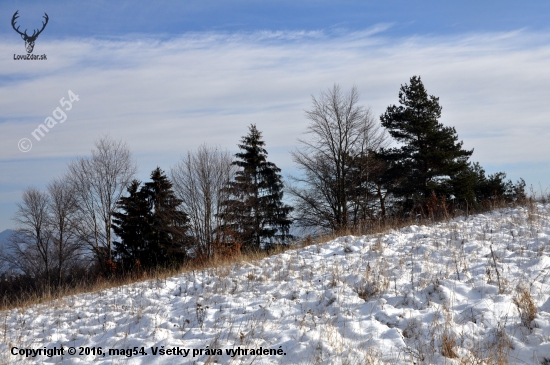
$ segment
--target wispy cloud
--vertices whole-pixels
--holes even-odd
[[[334,31],[225,33],[190,33],[171,39],[149,37],[102,40],[90,38],[37,42],[36,53],[47,53],[48,61],[13,61],[9,55],[24,52],[22,42],[0,40],[0,54],[5,55],[0,62],[0,165],[17,159],[21,169],[38,158],[47,164],[49,160],[87,154],[98,135],[108,133],[113,137],[125,139],[137,154],[148,157],[148,162],[140,161],[147,171],[158,164],[166,168],[188,150],[192,150],[204,142],[221,145],[233,150],[250,123],[256,123],[264,133],[271,158],[284,169],[293,166],[288,151],[295,147],[296,141],[307,125],[303,110],[310,108],[311,97],[335,83],[345,88],[357,85],[364,105],[370,106],[377,116],[389,105],[398,103],[398,88],[413,75],[421,75],[429,93],[439,97],[443,108],[443,124],[455,126],[467,148],[475,148],[474,159],[488,165],[498,165],[545,162],[550,152],[548,121],[550,110],[549,34],[534,33],[523,30],[506,33],[466,34],[462,36],[393,38],[385,37],[383,31],[390,25],[380,25],[364,31],[349,33]],[[80,95],[81,99],[68,114],[67,121],[53,129],[25,155],[17,149],[17,142],[31,133],[58,105],[69,89]],[[41,183],[56,175],[60,171],[50,171],[34,178]],[[540,181],[548,180],[541,172]]]

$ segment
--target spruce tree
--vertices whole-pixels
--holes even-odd
[[[142,190],[151,208],[149,247],[150,253],[154,258],[156,265],[164,266],[177,265],[181,264],[186,257],[186,251],[189,245],[189,238],[186,233],[188,229],[188,219],[185,213],[179,210],[182,201],[176,197],[172,188],[172,184],[163,171],[158,166],[151,174],[151,181],[146,183]]]
[[[228,184],[227,190],[230,194],[230,198],[223,203],[223,210],[222,217],[226,223],[224,228],[236,233],[244,249],[255,250],[272,246],[276,241],[284,243],[291,238],[289,231],[291,221],[289,215],[293,208],[283,203],[283,183],[279,168],[273,163],[267,161],[267,154],[261,134],[254,125],[250,125],[248,135],[244,136],[238,146],[241,151],[235,155],[236,159],[233,164],[241,168],[236,174],[235,179]]]
[[[140,266],[149,267],[154,266],[150,252],[149,239],[151,235],[150,223],[151,217],[151,213],[150,206],[144,193],[139,190],[141,183],[137,180],[133,180],[127,188],[128,196],[120,199],[117,204],[118,212],[114,212],[113,229],[119,240],[114,242],[115,256],[125,270],[131,270],[136,266]]]
[[[402,85],[399,94],[400,106],[390,105],[381,117],[381,122],[393,138],[403,146],[384,150],[380,155],[390,166],[385,177],[395,196],[402,199],[404,204],[403,208],[408,209],[426,202],[434,193],[436,197],[449,199],[453,192],[453,179],[467,171],[469,167],[468,159],[474,151],[462,149],[463,142],[459,142],[455,128],[443,126],[438,120],[441,116],[442,108],[439,104],[439,98],[428,94],[419,76],[413,76],[410,80],[410,85]]]
[[[186,215],[178,209],[182,201],[176,198],[172,189],[172,184],[161,169],[157,168],[151,174],[151,181],[146,183],[140,189],[140,181],[134,180],[127,188],[128,196],[121,198],[118,202],[118,206],[121,212],[114,214],[114,231],[121,241],[115,241],[115,254],[124,269],[131,269],[137,265],[147,268],[152,268],[160,266],[178,265],[185,259],[189,243],[189,238],[186,233],[188,220]]]

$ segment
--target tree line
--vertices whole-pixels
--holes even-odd
[[[490,206],[492,202],[502,200],[511,202],[525,200],[525,183],[522,178],[515,184],[506,179],[506,174],[502,172],[487,175],[479,163],[468,161],[474,150],[465,150],[454,128],[442,125],[439,121],[442,109],[438,98],[428,94],[419,76],[413,76],[408,84],[402,85],[399,91],[399,105],[390,105],[380,117],[380,125],[376,121],[370,110],[358,104],[358,93],[355,87],[348,93],[343,93],[337,85],[313,100],[313,108],[305,113],[310,121],[306,134],[311,138],[299,141],[302,146],[292,153],[294,161],[302,172],[301,176],[293,179],[296,184],[288,188],[294,199],[295,214],[293,222],[302,226],[334,231],[350,228],[363,227],[388,217],[408,217],[412,216],[431,217],[471,211]]]
[[[277,245],[288,245],[296,238],[290,233],[302,228],[309,232],[334,232],[358,228],[364,230],[386,218],[433,217],[460,214],[490,206],[495,201],[521,202],[525,197],[525,182],[521,180],[514,184],[502,172],[487,175],[479,163],[468,161],[474,151],[464,149],[455,129],[439,123],[442,108],[437,97],[428,94],[420,78],[415,76],[399,90],[399,105],[390,105],[377,122],[371,110],[360,105],[356,87],[345,93],[336,85],[312,99],[312,108],[305,113],[310,122],[292,157],[301,173],[285,186],[280,169],[270,160],[261,133],[253,124],[238,145],[239,151],[233,156],[227,151],[205,145],[183,158],[167,173],[158,167],[150,173],[150,181],[142,182],[135,179],[137,166],[126,143],[106,137],[97,140],[90,156],[78,158],[69,164],[66,173],[49,184],[44,192],[31,187],[25,190],[14,218],[17,229],[1,259],[11,267],[2,276],[24,278],[36,285],[57,286],[90,272],[94,275],[113,275],[163,267],[175,267],[191,261],[206,262],[215,257],[225,257],[244,252],[273,249]]]

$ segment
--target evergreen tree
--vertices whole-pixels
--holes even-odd
[[[383,178],[387,168],[385,161],[379,157],[376,151],[369,149],[346,159],[346,162],[349,167],[349,172],[346,181],[346,191],[348,198],[351,203],[351,209],[354,226],[360,223],[386,216],[386,208],[387,188],[384,184]]]
[[[152,267],[157,263],[152,260],[151,249],[149,242],[151,231],[150,223],[151,219],[151,209],[144,193],[139,190],[141,182],[137,180],[133,180],[127,188],[128,196],[120,199],[117,204],[118,211],[113,214],[114,218],[113,230],[120,240],[114,242],[115,253],[117,258],[125,269],[131,270],[136,266]]]
[[[267,161],[267,152],[264,147],[265,143],[261,140],[262,136],[254,124],[249,129],[249,134],[243,137],[238,146],[242,152],[235,154],[236,160],[232,163],[241,169],[236,173],[235,179],[228,184],[227,190],[230,194],[230,198],[223,203],[223,210],[222,217],[226,223],[226,228],[237,234],[244,249],[253,250],[270,247],[275,241],[284,242],[291,238],[289,231],[291,221],[289,217],[292,208],[282,202],[284,185],[280,174],[281,170],[273,163]]]
[[[180,264],[186,257],[186,250],[189,245],[189,238],[186,233],[188,229],[188,219],[185,213],[178,209],[182,201],[176,197],[172,188],[172,184],[163,171],[158,166],[152,173],[150,182],[145,183],[142,191],[151,209],[149,246],[150,252],[156,262],[156,265],[166,266]]]
[[[115,218],[113,228],[120,241],[115,241],[115,253],[125,269],[131,269],[137,265],[147,268],[162,266],[177,265],[185,259],[189,241],[186,233],[188,220],[186,215],[178,209],[182,201],[175,197],[171,183],[159,167],[151,173],[151,181],[140,188],[140,181],[134,180],[127,188],[128,196],[121,198],[118,202],[118,208],[122,211],[114,214]]]
[[[402,144],[401,147],[382,150],[380,155],[387,163],[389,167],[385,178],[391,188],[391,192],[403,202],[406,210],[424,203],[435,194],[437,198],[450,198],[457,186],[452,179],[468,171],[468,159],[474,150],[464,150],[458,139],[455,128],[443,126],[438,120],[441,116],[441,108],[438,98],[427,94],[420,77],[414,76],[410,80],[410,85],[402,85],[399,94],[400,106],[390,105],[381,117],[381,122],[395,140]]]
[[[509,202],[520,202],[526,198],[525,189],[525,182],[522,178],[514,185],[511,180],[505,181],[506,175],[504,172],[498,172],[493,174],[487,175],[479,163],[476,162],[469,165],[468,169],[457,175],[453,180],[453,185],[456,197],[460,205],[466,205],[471,208],[477,208],[501,200]]]

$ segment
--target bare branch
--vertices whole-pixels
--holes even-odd
[[[210,147],[203,145],[194,153],[188,152],[187,157],[182,159],[178,164],[171,169],[171,179],[174,185],[174,189],[179,199],[183,201],[182,208],[190,220],[191,231],[196,240],[197,250],[206,255],[212,255],[212,245],[216,238],[216,229],[222,225],[220,216],[221,210],[221,203],[229,198],[228,193],[223,187],[232,180],[237,169],[232,163],[232,157],[228,151],[222,151],[215,147]]]
[[[387,137],[376,122],[370,110],[358,105],[359,95],[355,86],[345,95],[337,84],[326,92],[322,92],[318,98],[312,97],[313,108],[306,112],[306,117],[311,121],[305,133],[311,137],[307,140],[299,140],[302,148],[292,152],[293,159],[304,174],[301,178],[293,178],[295,185],[288,189],[294,197],[296,202],[297,221],[304,227],[316,227],[334,230],[359,224],[359,221],[371,213],[368,206],[375,195],[369,197],[367,193],[373,186],[368,189],[356,189],[361,185],[368,185],[369,174],[374,169],[373,153],[386,145]],[[359,198],[358,191],[365,196]]]
[[[112,214],[117,209],[116,204],[135,175],[137,170],[137,165],[134,161],[127,145],[122,141],[117,141],[106,136],[95,142],[95,149],[92,149],[92,158],[79,158],[69,164],[67,178],[73,187],[77,197],[77,203],[82,219],[79,228],[81,236],[90,246],[99,261],[111,260],[112,252]]]

